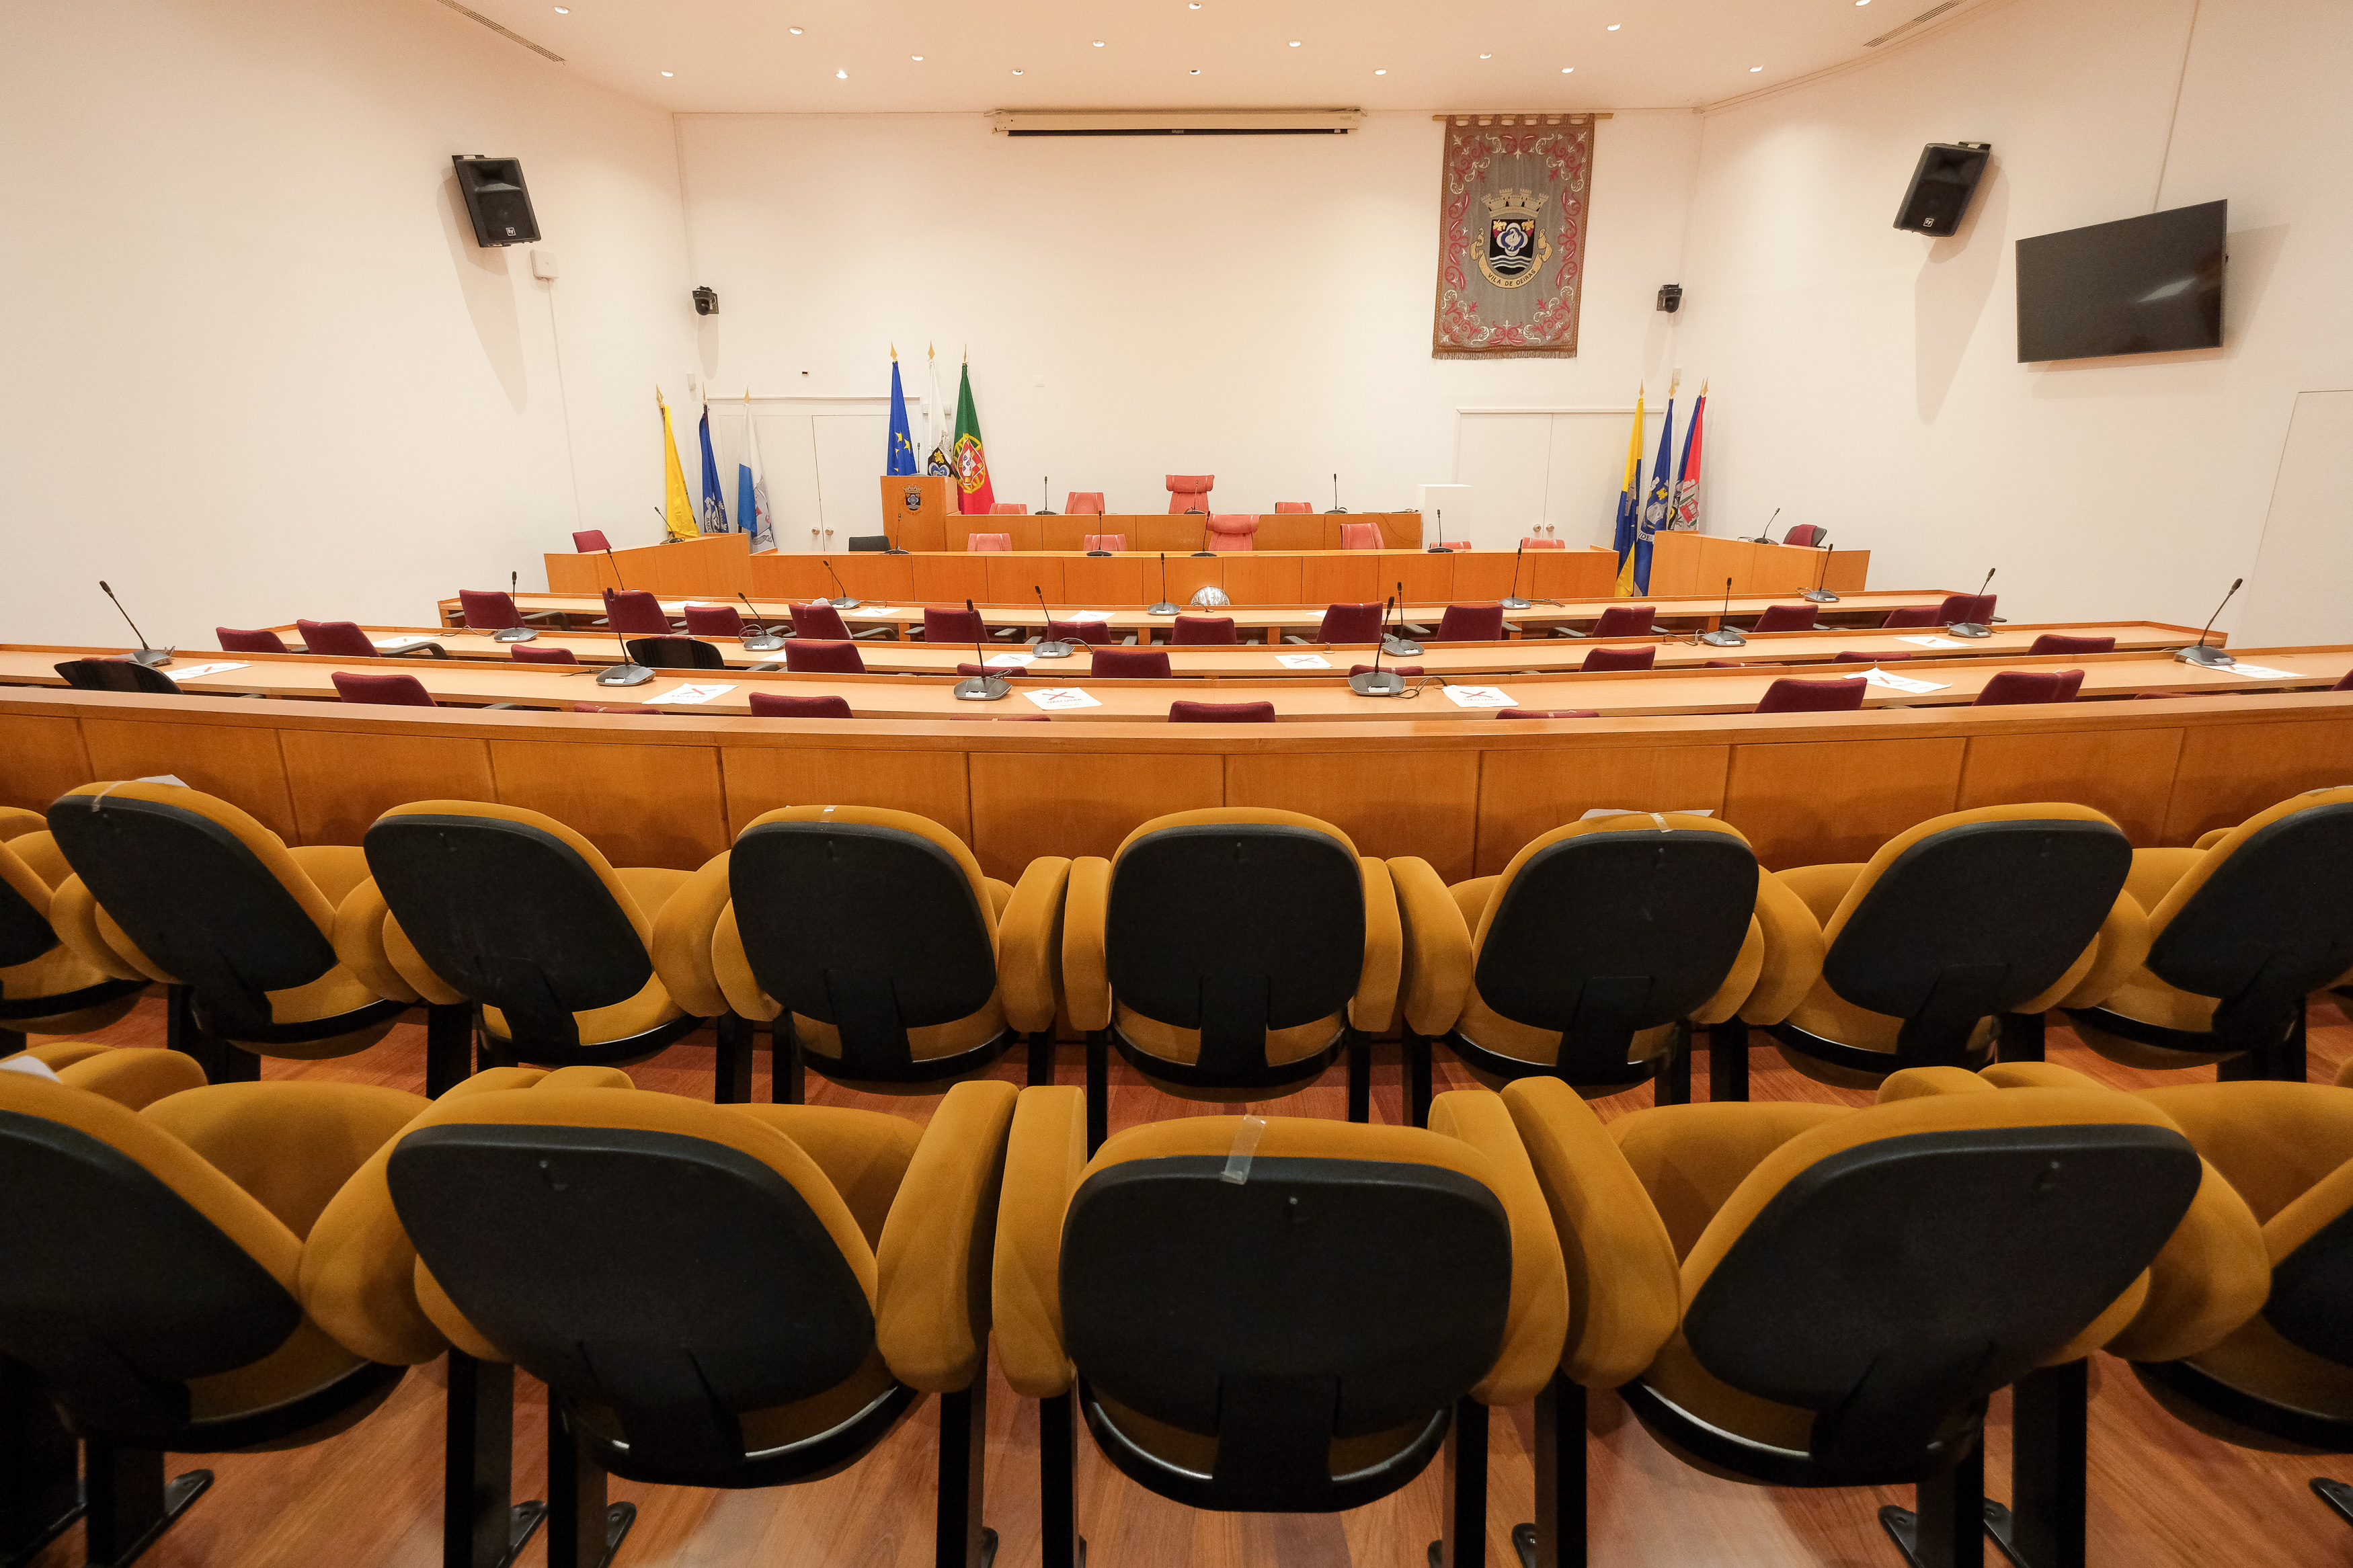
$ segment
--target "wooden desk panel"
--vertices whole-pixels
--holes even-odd
[[[489,746],[499,801],[549,815],[584,835],[617,867],[698,868],[731,843],[716,747],[567,742],[547,739],[526,742],[495,740]]]
[[[1968,742],[1952,738],[1883,740],[1847,743],[1743,743],[1734,746],[1723,815],[1747,836],[1760,860],[1776,871],[1799,865],[1867,860],[1883,842],[1916,823],[1954,810]]]
[[[1366,602],[1383,598],[1395,579],[1382,569],[1386,557],[1377,552],[1346,552],[1331,554],[1301,557],[1301,601],[1318,604]]]
[[[6,744],[0,744],[0,804],[43,811],[58,795],[100,776],[90,760],[79,721],[72,718],[28,713],[11,717],[5,723]]]
[[[717,597],[753,588],[748,535],[730,532],[675,542],[614,550],[610,561],[604,552],[549,553],[543,558],[550,592],[599,595],[605,588],[625,586],[664,594]]]
[[[1223,557],[1223,589],[1237,605],[1304,603],[1305,563],[1312,558],[1291,554],[1262,555],[1256,552],[1237,552]]]
[[[1224,805],[1297,811],[1331,823],[1348,835],[1361,855],[1380,858],[1414,854],[1428,859],[1450,885],[1472,876],[1480,807],[1479,757],[1464,753],[1398,748],[1354,759],[1353,766],[1335,767],[1328,756],[1272,753],[1233,753],[1226,758]]]
[[[2187,729],[2158,843],[2187,844],[2213,828],[2238,825],[2254,813],[2295,794],[2353,783],[2353,711],[2332,722],[2238,723],[2224,729]],[[2152,705],[2178,710],[2189,705],[2167,701]]]
[[[860,748],[723,746],[720,750],[730,837],[739,834],[758,816],[781,807],[808,805],[860,805],[909,812],[933,819],[970,843],[972,836],[966,758],[957,752],[906,750],[883,752]]]
[[[1651,746],[1633,744],[1567,748],[1550,743],[1493,749],[1482,754],[1474,876],[1498,874],[1527,842],[1556,826],[1578,820],[1588,810],[1620,807],[1640,810],[1723,810],[1731,746],[1704,742]]]
[[[1614,592],[1616,565],[1614,554],[1588,550],[1528,552],[1529,586],[1523,588],[1523,595],[1532,598],[1571,599],[1609,595]]]
[[[1999,805],[2068,801],[2106,813],[2137,844],[2154,844],[2163,832],[2183,738],[2180,731],[2158,730],[1975,737],[1970,740],[1954,809],[1962,810]]]
[[[1052,603],[1057,614],[1071,609],[1114,605],[1138,606],[1151,602],[1157,592],[1158,566],[1150,558],[1127,555],[1088,557],[1083,555],[1061,560],[1063,597]]]
[[[81,733],[93,779],[125,780],[168,774],[178,777],[189,786],[232,800],[290,842],[299,842],[300,826],[288,792],[277,731],[265,724],[174,721],[159,717],[141,715],[83,721]]]
[[[1206,751],[1107,754],[1046,747],[1034,751],[974,752],[968,759],[973,847],[987,874],[1014,881],[1032,859],[1047,855],[1111,857],[1137,825],[1162,815],[1224,805],[1224,758]]]
[[[438,798],[493,802],[499,798],[487,742],[478,738],[411,735],[356,726],[342,731],[286,730],[280,734],[284,773],[297,828],[290,840],[309,844],[359,844],[368,826],[388,809],[423,800]]]

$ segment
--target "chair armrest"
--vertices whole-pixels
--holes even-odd
[[[1009,1026],[1026,1034],[1053,1028],[1060,1000],[1062,931],[1071,863],[1067,858],[1048,857],[1036,859],[1025,869],[997,922],[997,973],[1000,996]]]
[[[50,1063],[61,1083],[104,1096],[129,1110],[138,1110],[180,1091],[206,1087],[204,1069],[186,1053],[161,1047],[106,1047],[61,1066]]]
[[[993,1256],[1007,1142],[1018,1090],[1002,1080],[972,1080],[952,1087],[926,1128],[894,1199],[876,1253],[877,1348],[897,1379],[925,1393],[947,1393],[965,1388],[986,1373],[990,1317],[989,1272],[980,1263]]]
[[[1007,1151],[993,1263],[993,1330],[1000,1363],[1014,1392],[1025,1397],[1053,1397],[1070,1392],[1073,1376],[1063,1342],[1059,1297],[1059,1252],[1067,1207],[1087,1165],[1084,1090],[1075,1087],[1042,1087],[1022,1090],[1014,1111]]]
[[[390,911],[375,880],[371,876],[351,890],[337,908],[332,938],[339,963],[380,997],[415,1005],[425,999],[394,964],[385,944],[385,929]]]
[[[268,1080],[208,1086],[158,1100],[142,1111],[142,1117],[189,1147],[265,1207],[298,1237],[309,1236],[322,1211],[360,1168],[431,1104],[423,1096],[382,1086],[318,1080]]]
[[[728,1011],[728,1000],[718,980],[712,957],[712,937],[721,915],[730,905],[729,852],[723,851],[704,863],[659,907],[652,922],[651,955],[656,971],[673,1001],[687,1013],[698,1017],[715,1017]]]
[[[1629,1381],[1648,1366],[1678,1328],[1682,1301],[1678,1264],[1667,1229],[1637,1176],[1603,1124],[1571,1088],[1557,1079],[1538,1076],[1510,1083],[1500,1097],[1513,1118],[1553,1221],[1565,1271],[1571,1313],[1558,1365],[1563,1375],[1586,1387],[1616,1387]]]
[[[2183,1359],[2208,1350],[2251,1320],[2263,1306],[2272,1287],[2272,1262],[2263,1231],[2242,1197],[2211,1163],[2201,1160],[2202,1180],[2189,1209],[2147,1270],[2148,1293],[2138,1311],[2103,1348],[2131,1361],[2161,1362]]]
[[[1060,955],[1063,993],[1073,1026],[1083,1032],[1108,1028],[1112,1016],[1112,999],[1108,984],[1105,942],[1110,862],[1102,857],[1083,857],[1073,860],[1070,868]]]
[[[710,951],[713,974],[731,1010],[740,1016],[757,1022],[772,1022],[784,1013],[783,1005],[765,993],[744,952],[736,915],[731,901],[719,916],[711,939]]]
[[[58,937],[86,964],[114,979],[175,984],[176,980],[148,962],[124,938],[125,952],[115,947],[114,938],[121,934],[78,875],[58,885],[50,895],[47,914]]]
[[[2152,944],[2149,921],[2137,900],[2127,892],[2120,892],[2091,945],[2092,961],[2087,970],[2053,988],[2057,994],[2048,994],[2030,1000],[2018,1010],[2030,1015],[2042,1012],[2055,1005],[2075,1007],[2095,1007],[2105,1001],[2145,964]]]
[[[2209,850],[2237,829],[2235,826],[2220,827],[2209,831],[2194,841],[2192,847],[2200,851]]]
[[[1429,1130],[1472,1145],[1493,1162],[1512,1235],[1512,1289],[1503,1338],[1495,1363],[1471,1393],[1483,1404],[1507,1407],[1531,1400],[1546,1385],[1559,1362],[1570,1316],[1570,1300],[1556,1231],[1525,1149],[1504,1102],[1492,1091],[1476,1089],[1442,1092],[1430,1102]]]
[[[1739,1018],[1749,1024],[1773,1024],[1785,1020],[1819,982],[1827,948],[1821,928],[1803,899],[1779,877],[1760,868],[1754,917],[1764,937],[1765,952],[1756,985],[1738,1010]]]
[[[1388,862],[1402,925],[1401,1008],[1406,1028],[1427,1037],[1443,1036],[1459,1020],[1469,988],[1472,963],[1470,933],[1455,899],[1427,859],[1401,856]]]
[[[1754,993],[1763,969],[1766,943],[1761,924],[1752,914],[1740,948],[1716,991],[1687,1016],[1694,1026],[1714,1026],[1733,1019]]]
[[[1376,1033],[1388,1031],[1395,1021],[1403,954],[1402,929],[1397,899],[1387,865],[1377,858],[1358,858],[1365,898],[1366,933],[1364,960],[1356,992],[1348,1007],[1349,1023],[1359,1031]]]

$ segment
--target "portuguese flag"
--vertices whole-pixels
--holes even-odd
[[[955,428],[952,460],[960,495],[960,510],[965,515],[989,514],[995,501],[972,391],[967,361],[963,369]]]

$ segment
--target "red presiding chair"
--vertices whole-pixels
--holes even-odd
[[[1214,475],[1166,475],[1166,486],[1170,494],[1169,512],[1207,511],[1209,495],[1214,486]]]
[[[1254,536],[1259,527],[1258,519],[1249,514],[1218,514],[1210,516],[1207,528],[1207,547],[1213,552],[1250,552],[1254,550]]]
[[[1327,606],[1314,638],[1290,635],[1284,639],[1290,643],[1334,645],[1349,644],[1367,644],[1381,640],[1384,604],[1377,603],[1334,604]]]
[[[1085,514],[1103,515],[1105,510],[1103,492],[1082,492],[1073,491],[1067,494],[1064,510],[1066,514]]]
[[[1940,618],[1937,608],[1926,606],[1906,606],[1889,611],[1882,623],[1882,629],[1913,628],[1940,626],[1947,623]]]
[[[857,637],[881,637],[890,628],[879,627],[858,633],[849,630],[834,606],[823,601],[792,605],[789,618],[794,634],[807,639],[849,641]]]
[[[1230,617],[1192,616],[1180,616],[1174,621],[1171,641],[1175,646],[1219,646],[1239,644],[1235,621]]]
[[[1541,720],[1597,718],[1600,716],[1599,710],[1535,710],[1514,707],[1498,710],[1494,717],[1504,720]]]
[[[1164,649],[1136,647],[1096,647],[1092,648],[1092,675],[1103,679],[1165,679],[1172,675],[1169,656]]]
[[[1499,605],[1451,605],[1446,608],[1435,631],[1427,636],[1426,640],[1442,642],[1502,640],[1504,632],[1504,611]]]
[[[608,629],[626,636],[668,636],[673,629],[656,595],[649,592],[607,589],[603,592]]]
[[[997,502],[991,505],[990,515],[1008,516],[1022,516],[1028,513],[1026,503]]]
[[[1383,542],[1378,525],[1370,523],[1344,523],[1341,528],[1341,549],[1354,551],[1376,551],[1382,548]]]
[[[837,695],[804,696],[754,692],[746,699],[753,716],[801,719],[849,719],[854,716],[846,700]]]
[[[1820,547],[1826,537],[1826,531],[1816,525],[1799,524],[1792,527],[1785,535],[1783,542],[1787,545],[1803,547]]]
[[[785,642],[785,669],[794,673],[859,674],[865,672],[862,658],[853,642],[845,641],[822,641],[788,637]]]
[[[1518,542],[1523,550],[1563,550],[1567,548],[1566,542],[1556,538],[1525,536]]]
[[[690,605],[683,608],[687,635],[697,637],[741,637],[744,633],[744,625],[740,612],[729,605]]]
[[[1569,636],[1586,636],[1598,638],[1656,635],[1666,635],[1666,629],[1655,624],[1655,607],[1647,604],[1609,606],[1601,612],[1590,631],[1583,634],[1566,632]]]
[[[1012,537],[1010,533],[970,533],[967,537],[967,552],[1009,552],[1012,548]]]
[[[1991,677],[1974,701],[1974,706],[1990,706],[2048,703],[2071,701],[2076,699],[2084,673],[2081,668],[2061,671],[2003,670]]]
[[[2078,637],[2047,633],[2038,636],[2028,650],[2029,656],[2044,655],[2073,657],[2114,652],[2116,639],[2113,637]]]
[[[539,647],[520,644],[512,646],[512,654],[514,661],[571,665],[579,662],[571,649],[560,647]]]
[[[606,534],[601,530],[575,531],[572,533],[575,552],[593,552],[607,551],[610,547]]]
[[[275,633],[263,629],[244,629],[216,627],[217,645],[222,651],[248,653],[264,653],[285,654],[291,651]]]
[[[1857,678],[1836,679],[1805,679],[1783,678],[1774,680],[1752,711],[1761,714],[1787,712],[1849,711],[1862,709],[1867,683]]]
[[[1228,703],[1180,700],[1171,704],[1168,715],[1169,722],[1273,722],[1276,719],[1274,705],[1270,701]]]
[[[1088,534],[1082,536],[1084,549],[1088,551],[1122,552],[1127,548],[1125,534]]]
[[[1276,504],[1274,510],[1276,514],[1307,514],[1313,512],[1312,503],[1283,501]]]
[[[1748,629],[1753,634],[1782,632],[1809,631],[1816,629],[1816,608],[1810,605],[1777,605],[1767,606]]]
[[[1654,668],[1658,649],[1653,644],[1637,647],[1596,647],[1589,650],[1579,668],[1588,672],[1636,670],[1648,670]]]
[[[438,706],[421,683],[414,676],[394,673],[363,673],[338,670],[330,674],[333,684],[343,702],[432,708]]]

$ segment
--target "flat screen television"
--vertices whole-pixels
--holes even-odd
[[[2221,347],[2222,341],[2222,302],[2227,202],[2218,201],[2017,241],[2018,360],[2025,363]]]

